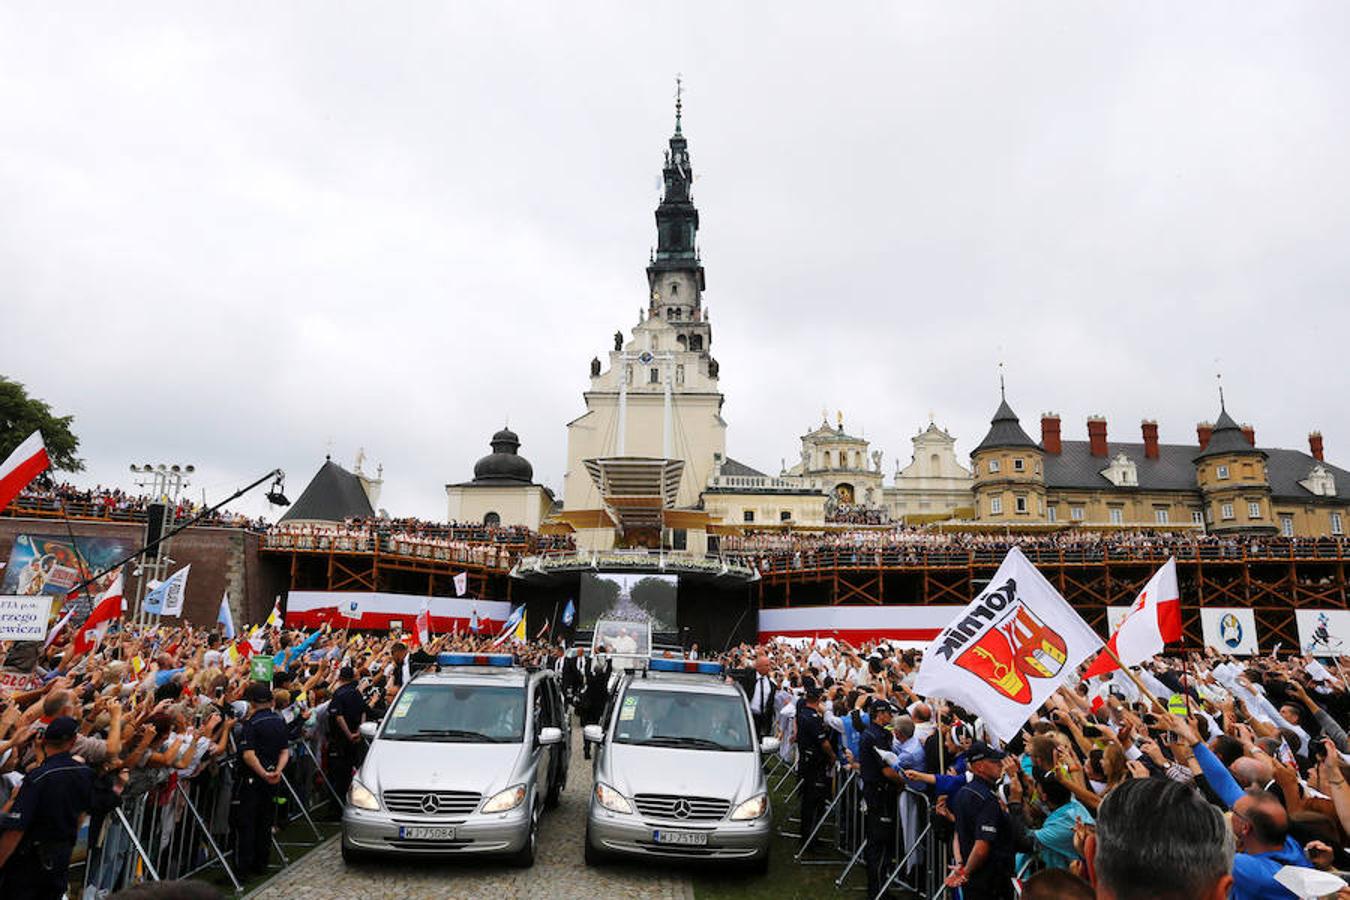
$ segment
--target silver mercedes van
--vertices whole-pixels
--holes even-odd
[[[439,671],[419,673],[402,688],[382,721],[362,723],[361,732],[370,742],[368,753],[349,790],[343,812],[341,848],[344,862],[356,863],[377,855],[502,855],[521,868],[533,865],[542,810],[557,804],[568,774],[568,725],[557,677],[554,672],[516,666],[509,654],[482,655],[449,653],[439,656]]]
[[[646,669],[623,675],[599,724],[585,727],[584,739],[598,746],[594,786],[589,804],[584,849],[586,864],[595,866],[614,856],[740,861],[756,870],[767,870],[772,826],[770,802],[760,755],[778,751],[777,738],[756,741],[748,702],[739,686],[727,682],[718,664],[653,658]]]

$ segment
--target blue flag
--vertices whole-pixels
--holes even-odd
[[[569,598],[562,614],[562,622],[565,627],[570,627],[574,621],[575,615],[575,608],[572,599]]]

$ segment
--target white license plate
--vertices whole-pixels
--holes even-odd
[[[660,844],[691,846],[707,846],[708,834],[703,832],[673,831],[653,830],[653,842]]]
[[[454,840],[456,829],[452,827],[434,826],[400,826],[399,833],[400,839],[413,840]]]

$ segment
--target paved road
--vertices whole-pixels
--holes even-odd
[[[252,895],[260,900],[322,900],[330,897],[369,900],[445,897],[514,900],[521,898],[596,900],[613,896],[642,900],[693,900],[693,890],[685,874],[662,866],[613,864],[598,868],[586,868],[582,854],[585,814],[592,783],[590,763],[582,757],[580,727],[573,730],[573,752],[568,784],[558,808],[546,812],[541,828],[540,843],[534,868],[519,871],[497,862],[388,861],[348,867],[341,861],[339,839],[330,840]]]

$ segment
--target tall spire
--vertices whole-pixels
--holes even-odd
[[[669,140],[663,167],[663,190],[661,202],[656,212],[658,240],[653,262],[678,262],[683,266],[697,266],[696,234],[698,226],[698,213],[693,203],[691,191],[693,175],[687,140],[682,131],[682,76],[677,76],[675,131]]]

